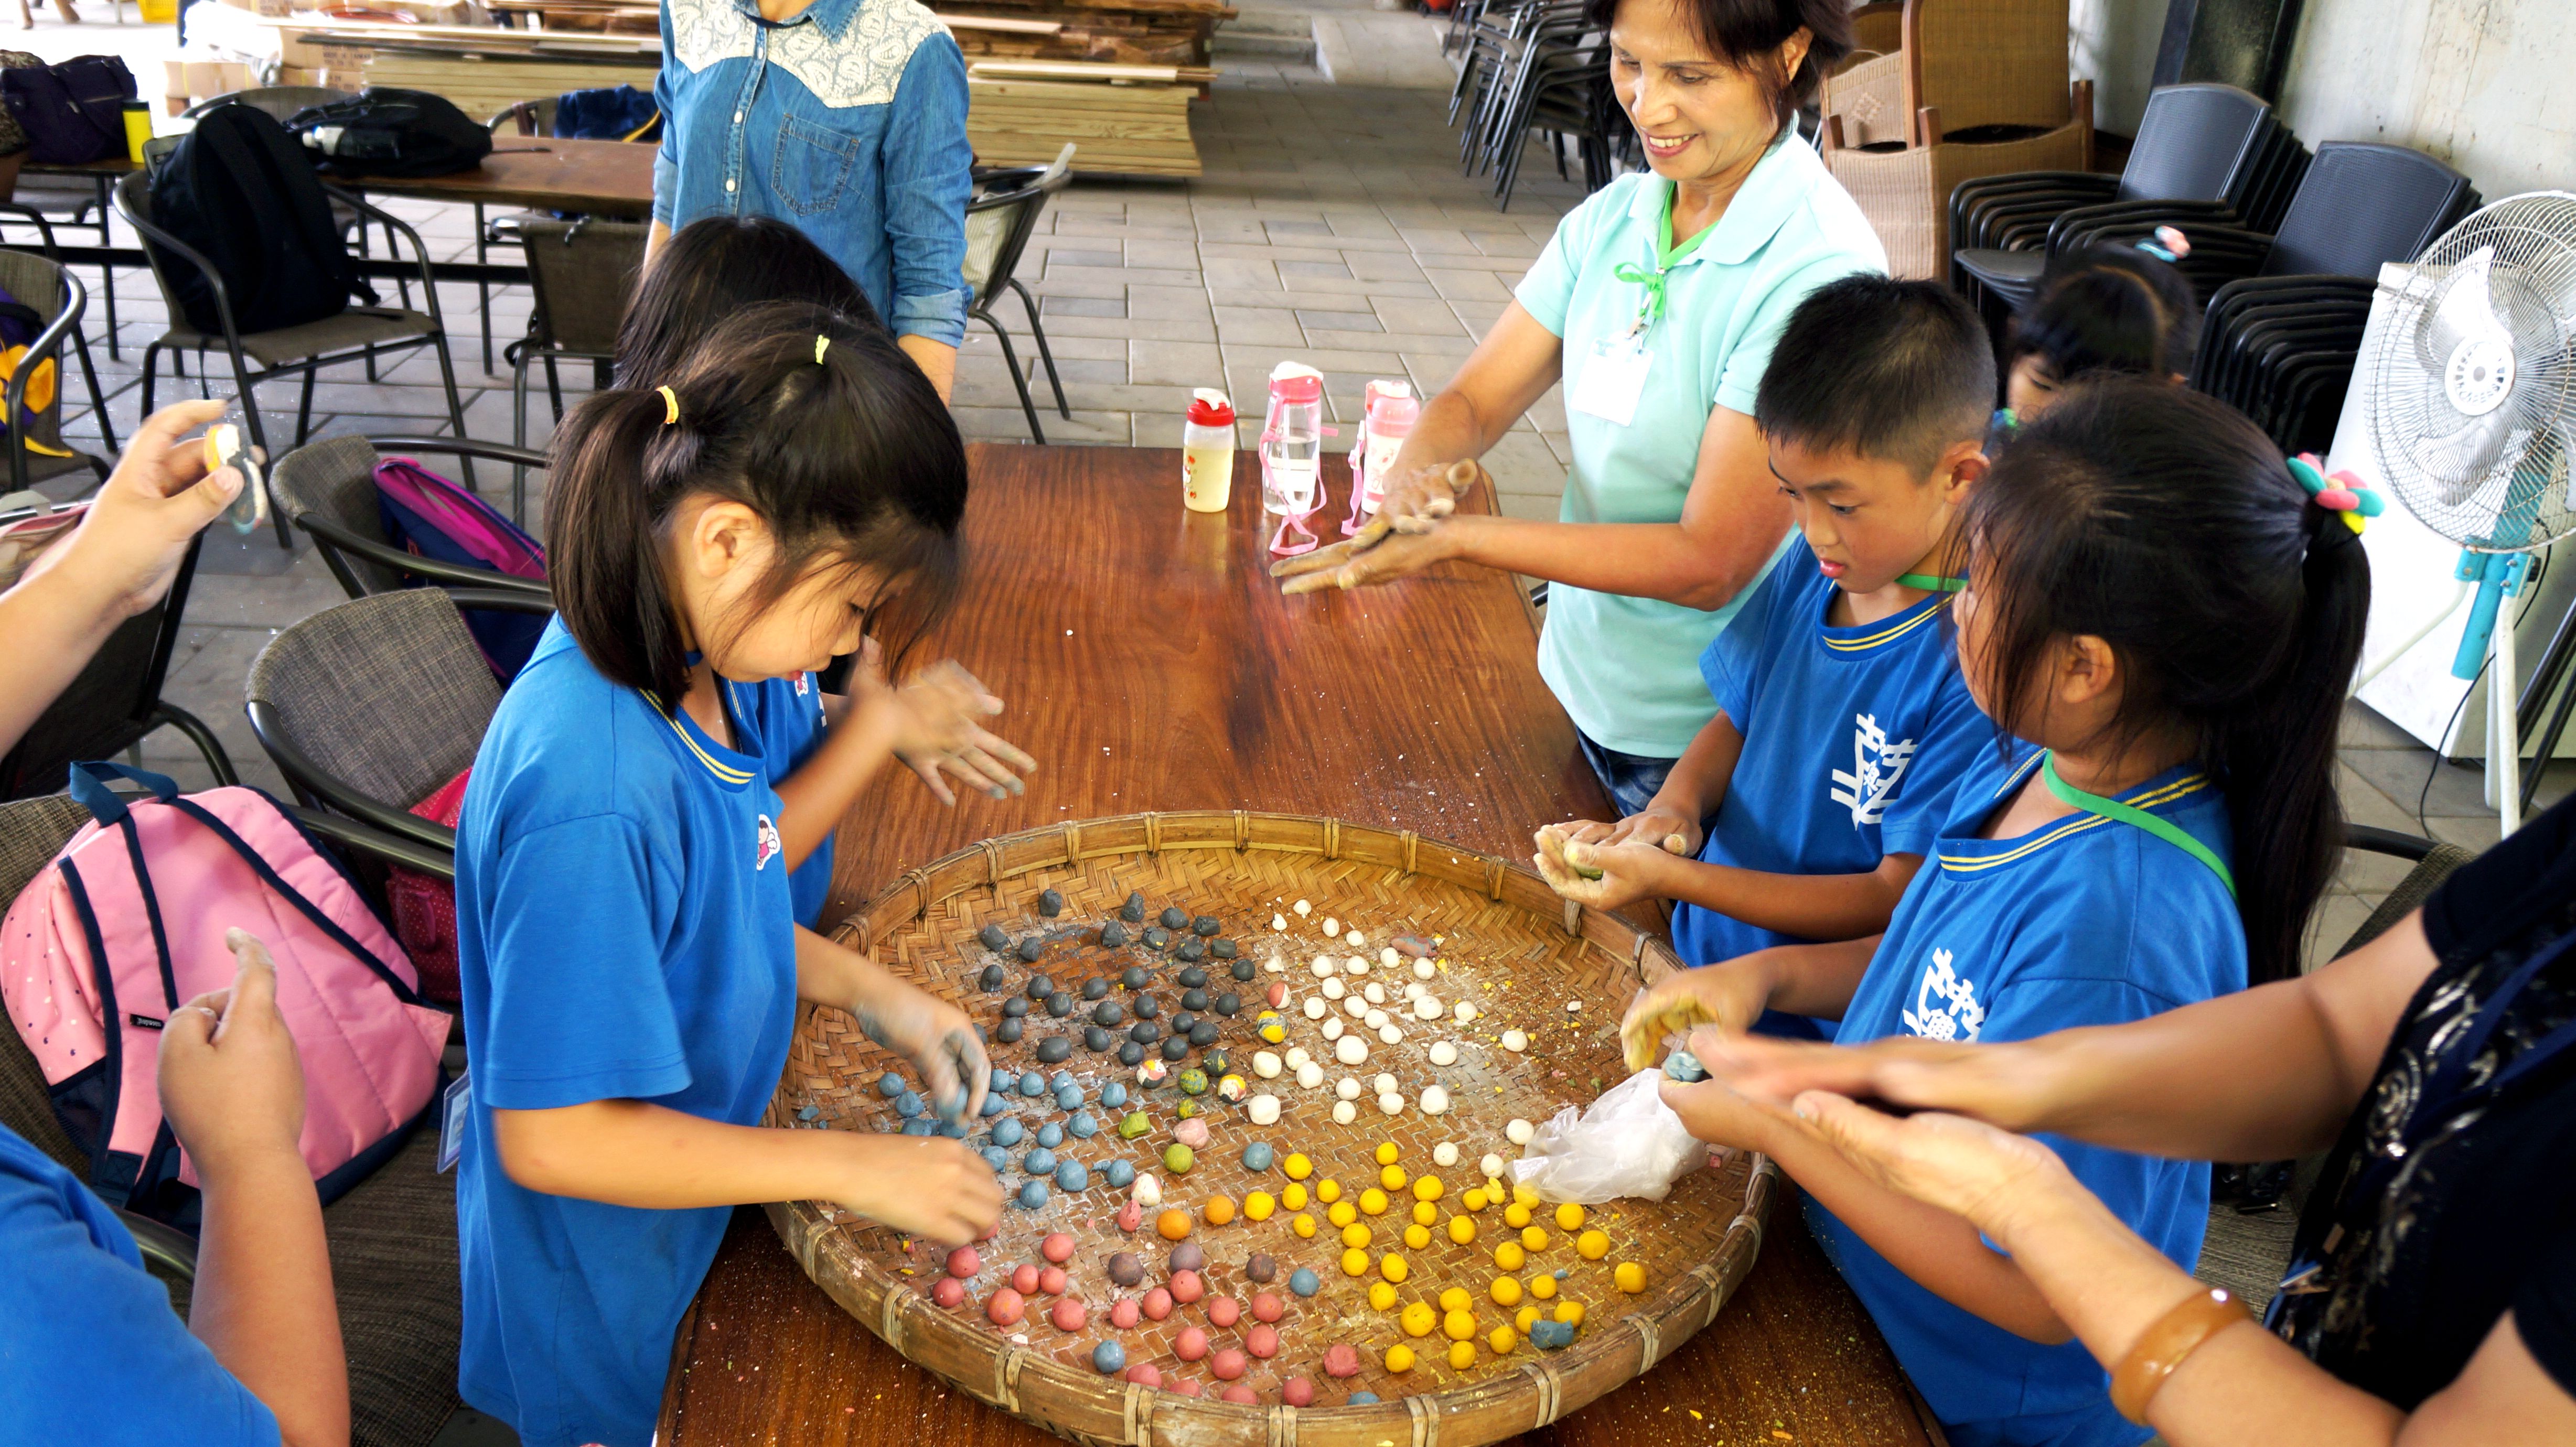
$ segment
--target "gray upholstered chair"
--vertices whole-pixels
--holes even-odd
[[[442,438],[326,438],[290,452],[269,471],[273,499],[290,524],[312,536],[325,563],[352,599],[406,587],[405,576],[427,579],[438,584],[527,593],[541,599],[549,596],[543,584],[501,573],[413,555],[393,546],[383,533],[373,472],[384,454],[442,453],[472,456],[524,468],[546,466],[545,454],[493,444]]]
[[[324,1223],[350,1381],[352,1441],[365,1447],[427,1447],[460,1405],[455,1389],[461,1308],[453,1175],[436,1171],[438,1131],[433,1123],[418,1130],[386,1165],[325,1209]],[[0,1029],[0,1122],[84,1180],[92,1164],[77,1153],[52,1111],[41,1069],[13,1029]],[[0,805],[0,897],[16,897],[90,816],[81,805],[58,795]],[[193,1238],[147,1219],[127,1217],[149,1267],[171,1290],[174,1308],[184,1318],[189,1309],[196,1248]],[[337,843],[436,874],[449,868],[431,852],[310,811],[295,810],[300,823]]]
[[[8,493],[22,492],[66,474],[81,474],[78,493],[106,479],[111,468],[107,459],[65,448],[61,434],[62,398],[69,368],[64,357],[66,340],[84,378],[92,409],[107,448],[112,454],[116,443],[80,325],[86,306],[86,289],[65,267],[42,256],[18,250],[0,250],[0,291],[38,314],[40,331],[17,366],[10,390]],[[40,408],[27,413],[18,378],[32,378],[44,361],[54,362],[53,383]]]
[[[991,327],[1001,348],[1033,440],[1041,445],[1045,440],[1028,384],[1007,330],[991,309],[996,296],[1005,288],[1018,294],[1062,416],[1070,420],[1069,406],[1043,328],[1038,304],[1015,274],[1047,201],[1070,184],[1069,167],[1077,147],[1069,142],[1049,166],[988,170],[975,179],[982,193],[969,201],[964,219],[967,252],[961,272],[970,294],[968,316]]]
[[[534,303],[528,334],[505,351],[513,372],[513,445],[523,448],[527,445],[528,377],[530,366],[542,363],[554,417],[559,424],[564,410],[557,364],[566,360],[590,360],[601,385],[615,356],[619,325],[642,269],[649,226],[587,218],[573,222],[529,217],[518,224],[516,234],[524,254]],[[512,519],[524,523],[525,468],[513,468]]]
[[[407,812],[471,764],[502,692],[459,612],[459,606],[542,613],[551,605],[525,593],[422,588],[378,594],[334,606],[282,630],[255,658],[248,677],[245,708],[254,733],[301,802],[347,816],[380,831],[453,854],[454,832]]]

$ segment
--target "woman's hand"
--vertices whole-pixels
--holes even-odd
[[[886,708],[892,727],[892,751],[908,765],[944,804],[954,805],[956,797],[943,776],[943,770],[996,799],[1026,792],[1021,776],[1036,769],[1034,758],[981,726],[980,720],[1000,714],[1004,704],[953,659],[930,666],[900,688],[889,685],[877,665],[877,655],[871,639],[853,676],[853,689],[861,704]]]
[[[1459,550],[1453,522],[1437,521],[1425,523],[1416,531],[1389,534],[1373,541],[1365,529],[1360,536],[1272,564],[1271,575],[1284,580],[1282,593],[1291,596],[1333,588],[1348,589],[1397,581],[1458,556]]]
[[[874,967],[865,971],[858,989],[859,998],[845,1007],[868,1038],[911,1059],[920,1073],[928,1101],[944,1122],[965,1123],[979,1112],[990,1083],[992,1064],[972,1021],[961,1010]]]
[[[1746,1098],[1715,1078],[1690,1084],[1667,1079],[1658,1086],[1662,1098],[1696,1139],[1726,1148],[1771,1153],[1774,1131],[1796,1125],[1781,1108]]]
[[[1833,1092],[1808,1091],[1796,1097],[1793,1113],[1866,1176],[1881,1185],[1967,1219],[1992,1238],[2004,1239],[2012,1215],[2059,1189],[2083,1190],[2053,1151],[2036,1140],[1960,1116],[1934,1112],[1901,1118],[1875,1111]]]
[[[1603,844],[1568,842],[1559,826],[1546,826],[1533,837],[1538,849],[1531,861],[1544,880],[1563,897],[1601,910],[1614,910],[1639,900],[1668,894],[1665,868],[1671,857],[1658,846],[1642,842]]]
[[[305,1111],[304,1081],[294,1042],[276,1003],[277,969],[262,942],[238,928],[226,932],[225,942],[236,958],[237,976],[231,988],[197,996],[171,1014],[160,1037],[157,1082],[164,1114],[203,1179],[220,1180],[244,1162],[264,1156],[294,1156],[302,1172],[299,1142]]]
[[[1712,1076],[1728,1080],[1740,1093],[1783,1104],[1811,1091],[1974,1117],[2008,1130],[2033,1130],[2051,1103],[2052,1089],[2046,1058],[2022,1044],[1963,1044],[1908,1037],[1893,1037],[1849,1047],[1732,1034],[1698,1057]]]
[[[1620,1027],[1627,1067],[1634,1072],[1657,1064],[1666,1037],[1701,1032],[1711,1040],[1742,1035],[1767,1008],[1776,983],[1764,951],[1708,966],[1674,972],[1639,996],[1629,1007]],[[1788,1097],[1762,1097],[1782,1105]],[[1691,1048],[1696,1055],[1700,1043],[1695,1036]]]
[[[1454,514],[1459,501],[1480,479],[1490,481],[1476,460],[1463,458],[1408,468],[1387,482],[1377,514],[1393,532],[1408,534],[1427,532],[1437,521]]]
[[[143,421],[67,543],[47,551],[22,582],[49,575],[91,597],[106,623],[121,621],[147,611],[166,593],[190,542],[233,501],[244,483],[238,471],[227,467],[208,474],[201,441],[178,442],[179,435],[223,415],[227,402],[198,400],[162,408]]]
[[[892,1135],[847,1136],[851,1148],[844,1183],[828,1191],[828,1199],[906,1234],[922,1236],[953,1247],[986,1238],[997,1224],[1003,1205],[1002,1188],[987,1163],[960,1140]]]

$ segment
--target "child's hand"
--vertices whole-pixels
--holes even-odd
[[[873,670],[863,676],[890,710],[893,724],[893,752],[917,773],[943,803],[953,805],[956,797],[941,774],[943,770],[997,799],[1026,792],[1021,775],[1035,770],[1034,758],[982,727],[979,720],[1000,714],[1004,704],[953,659],[928,667],[900,688],[889,688]]]
[[[866,997],[847,1007],[868,1038],[913,1060],[922,1077],[925,1097],[942,1120],[957,1124],[975,1119],[990,1084],[991,1066],[985,1047],[972,1022],[960,1009],[879,971],[872,971]]]
[[[218,1180],[239,1162],[272,1153],[298,1154],[305,1107],[304,1082],[293,1039],[276,1004],[276,967],[262,942],[240,929],[231,929],[224,940],[236,957],[237,975],[231,989],[199,995],[170,1015],[160,1039],[157,1079],[164,1115],[204,1180]]]
[[[1936,1112],[1896,1118],[1829,1092],[1812,1091],[1796,1097],[1795,1116],[1869,1178],[1886,1187],[1963,1217],[1999,1241],[2012,1235],[2007,1221],[2013,1212],[2036,1208],[2056,1192],[2083,1190],[2055,1153],[2039,1141],[1960,1116]]]
[[[1693,1137],[1725,1148],[1771,1152],[1772,1133],[1790,1120],[1785,1111],[1739,1095],[1722,1081],[1712,1079],[1694,1083],[1663,1080],[1658,1087],[1663,1100],[1680,1118]]]
[[[1627,1067],[1634,1072],[1658,1064],[1664,1038],[1712,1026],[1727,1037],[1741,1036],[1766,1010],[1774,983],[1759,953],[1708,966],[1678,971],[1659,982],[1632,1003],[1620,1027]]]
[[[1650,803],[1647,809],[1607,826],[1594,821],[1579,821],[1562,826],[1569,841],[1599,844],[1648,843],[1678,857],[1696,858],[1705,839],[1699,821],[1685,816],[1681,811],[1659,803]]]
[[[1640,842],[1609,844],[1570,841],[1559,826],[1545,826],[1534,836],[1539,850],[1532,862],[1545,881],[1563,897],[1603,910],[1615,910],[1627,904],[1665,893],[1663,865],[1671,857],[1657,846]]]
[[[1002,1189],[989,1165],[963,1142],[939,1137],[863,1135],[846,1137],[852,1143],[850,1181],[828,1194],[842,1205],[904,1233],[923,1236],[952,1247],[985,1238],[997,1224],[1003,1204]]]

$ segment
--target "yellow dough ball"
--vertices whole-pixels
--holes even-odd
[[[1534,1305],[1524,1305],[1514,1319],[1515,1328],[1522,1336],[1527,1336],[1531,1328],[1541,1318],[1541,1309]]]
[[[1286,1159],[1283,1166],[1285,1174],[1293,1181],[1304,1181],[1313,1173],[1313,1165],[1309,1158],[1302,1153],[1292,1153]]]
[[[1370,1284],[1368,1294],[1371,1307],[1381,1311],[1392,1310],[1395,1306],[1398,1298],[1395,1288],[1387,1282],[1381,1281]]]
[[[1391,1373],[1400,1374],[1411,1371],[1416,1362],[1416,1354],[1410,1346],[1399,1343],[1390,1347],[1385,1355],[1385,1367]]]
[[[1481,1212],[1489,1204],[1485,1190],[1478,1188],[1471,1188],[1464,1193],[1461,1199],[1462,1208],[1469,1213]]]
[[[1348,1226],[1357,1219],[1358,1207],[1349,1201],[1336,1201],[1327,1209],[1327,1219],[1337,1228]]]
[[[1533,1217],[1530,1207],[1517,1201],[1505,1207],[1504,1218],[1506,1224],[1516,1230],[1528,1227],[1532,1223]]]
[[[1341,1267],[1347,1276],[1355,1278],[1364,1275],[1368,1271],[1370,1263],[1367,1252],[1362,1249],[1354,1248],[1345,1251],[1341,1259]]]
[[[1383,1167],[1393,1165],[1400,1157],[1399,1147],[1390,1140],[1379,1144],[1374,1151],[1374,1160]]]
[[[1457,1370],[1464,1370],[1472,1366],[1475,1360],[1475,1347],[1471,1341],[1460,1340],[1452,1343],[1448,1351],[1447,1360],[1450,1367]]]
[[[1385,1213],[1390,1203],[1386,1194],[1377,1188],[1373,1187],[1364,1190],[1359,1199],[1359,1207],[1362,1212],[1371,1216],[1377,1216]]]
[[[1309,1202],[1309,1193],[1303,1185],[1292,1183],[1283,1190],[1280,1199],[1285,1208],[1293,1212],[1303,1210]]]
[[[1517,1343],[1517,1335],[1512,1327],[1506,1325],[1497,1327],[1486,1337],[1486,1343],[1489,1349],[1498,1356],[1509,1354]]]
[[[1339,1237],[1346,1248],[1364,1248],[1372,1244],[1372,1233],[1367,1226],[1355,1222],[1344,1227]]]
[[[1411,1212],[1411,1218],[1417,1224],[1427,1226],[1435,1223],[1438,1218],[1438,1207],[1430,1201],[1417,1201]]]
[[[1433,1238],[1429,1228],[1421,1224],[1417,1223],[1404,1228],[1403,1239],[1409,1249],[1417,1251],[1425,1250],[1431,1245]]]
[[[1471,1245],[1477,1236],[1475,1223],[1466,1215],[1452,1215],[1447,1224],[1447,1234],[1452,1242],[1459,1245]]]
[[[1382,1168],[1379,1174],[1380,1184],[1384,1190],[1390,1193],[1401,1191],[1406,1187],[1410,1179],[1400,1166],[1388,1165]]]
[[[1497,1247],[1494,1256],[1496,1266],[1506,1272],[1517,1272],[1526,1265],[1526,1252],[1519,1242],[1506,1240]]]
[[[1405,1306],[1400,1316],[1400,1328],[1409,1336],[1418,1338],[1426,1336],[1438,1327],[1439,1313],[1429,1302],[1417,1301]]]
[[[1514,1203],[1528,1207],[1534,1208],[1542,1204],[1541,1198],[1535,1188],[1526,1184],[1516,1184],[1511,1191],[1511,1196]]]
[[[1586,1218],[1586,1212],[1580,1204],[1572,1202],[1559,1204],[1554,1213],[1555,1221],[1560,1229],[1569,1232],[1575,1231],[1582,1226]]]
[[[1315,1187],[1315,1199],[1328,1205],[1341,1199],[1342,1191],[1337,1180],[1326,1178]]]
[[[1550,1244],[1551,1239],[1544,1229],[1532,1224],[1521,1231],[1521,1241],[1525,1248],[1533,1253],[1545,1250]]]
[[[1471,1313],[1461,1310],[1453,1310],[1445,1314],[1442,1324],[1443,1333],[1453,1340],[1464,1341],[1472,1338],[1477,1330],[1475,1320]]]
[[[1445,1184],[1437,1176],[1424,1176],[1416,1179],[1412,1184],[1413,1193],[1418,1201],[1426,1203],[1440,1200],[1445,1193]]]
[[[1410,1273],[1409,1263],[1400,1255],[1390,1252],[1383,1256],[1379,1262],[1380,1272],[1387,1282],[1400,1284],[1407,1279]]]
[[[1312,1239],[1317,1233],[1317,1224],[1310,1214],[1301,1213],[1292,1218],[1291,1227],[1295,1234],[1304,1239]]]
[[[1580,1302],[1568,1299],[1559,1302],[1554,1311],[1553,1316],[1556,1321],[1580,1327],[1584,1319],[1586,1309]]]
[[[1277,1202],[1267,1192],[1255,1191],[1247,1196],[1242,1207],[1242,1214],[1248,1221],[1259,1222],[1269,1220],[1276,1210]]]
[[[1509,1307],[1519,1304],[1523,1294],[1523,1287],[1517,1279],[1509,1276],[1498,1276],[1491,1281],[1488,1294],[1496,1304]]]
[[[1632,1294],[1640,1293],[1645,1289],[1646,1281],[1644,1269],[1640,1264],[1633,1262],[1621,1262],[1614,1270],[1614,1282],[1619,1290]]]
[[[1575,1243],[1577,1253],[1587,1260],[1601,1260],[1607,1255],[1610,1243],[1605,1233],[1597,1229],[1587,1229],[1578,1236]]]
[[[1544,1273],[1532,1277],[1528,1284],[1528,1291],[1532,1297],[1542,1300],[1553,1298],[1557,1294],[1558,1286],[1556,1279],[1553,1275]]]
[[[1444,1313],[1469,1311],[1472,1307],[1473,1297],[1465,1288],[1453,1286],[1443,1291],[1438,1298],[1439,1310]]]

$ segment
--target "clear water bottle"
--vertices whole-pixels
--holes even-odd
[[[1259,445],[1265,511],[1282,517],[1302,518],[1313,513],[1318,505],[1323,437],[1330,433],[1323,420],[1323,380],[1320,373],[1298,362],[1280,362],[1271,375],[1268,408]]]

